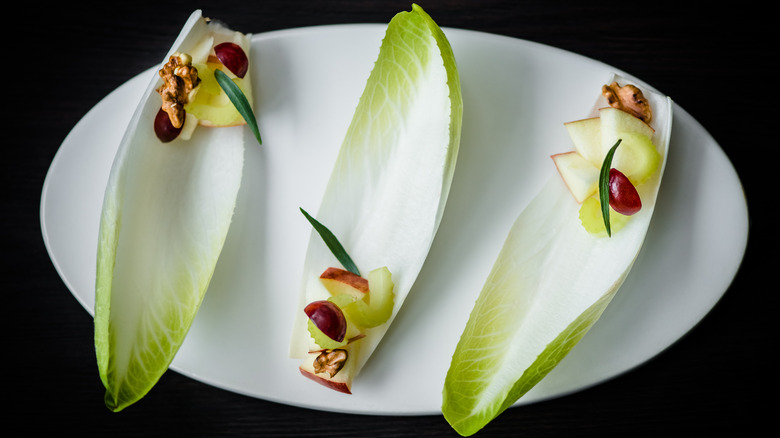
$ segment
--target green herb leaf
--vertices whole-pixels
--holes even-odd
[[[621,139],[618,139],[614,146],[609,151],[606,155],[600,171],[599,182],[599,193],[602,215],[608,236],[611,237],[609,202],[609,190],[608,186],[609,182],[609,175],[614,154],[617,148],[621,144]]]
[[[314,228],[320,235],[325,243],[334,255],[344,267],[346,269],[356,275],[360,276],[360,273],[356,265],[338,240],[328,228],[323,225],[311,216],[302,208],[300,208],[301,211]]]
[[[251,106],[242,90],[232,81],[228,75],[217,68],[215,71],[215,77],[219,85],[225,92],[230,100],[251,128],[259,144],[263,144],[261,138],[255,117]]]

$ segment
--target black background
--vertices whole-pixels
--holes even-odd
[[[66,288],[54,269],[42,241],[39,214],[41,188],[50,163],[69,130],[110,91],[161,60],[193,8],[203,8],[204,15],[219,18],[237,30],[254,33],[301,26],[363,22],[386,23],[399,11],[411,9],[407,1],[245,1],[94,3],[61,2],[50,8],[26,1],[18,12],[6,10],[2,92],[3,137],[0,164],[2,187],[2,290],[4,389],[3,429],[25,436],[34,432],[73,433],[84,436],[267,436],[385,437],[456,436],[441,416],[392,417],[335,414],[285,406],[220,390],[170,371],[143,401],[117,415],[106,410],[94,357],[92,319]],[[485,436],[676,436],[697,433],[756,431],[759,425],[772,423],[776,402],[776,368],[769,358],[777,348],[776,218],[777,190],[777,69],[776,24],[768,11],[743,1],[738,7],[717,7],[711,2],[464,1],[431,0],[419,2],[440,26],[491,32],[555,46],[599,60],[637,76],[673,98],[714,136],[738,171],[747,196],[751,222],[747,253],[736,279],[713,311],[680,341],[643,366],[607,382],[572,395],[507,411],[479,434]]]

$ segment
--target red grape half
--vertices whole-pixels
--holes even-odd
[[[247,56],[243,49],[237,44],[231,42],[219,43],[214,47],[215,53],[217,57],[224,66],[239,78],[243,78],[246,74],[249,66]]]
[[[172,125],[169,115],[161,108],[160,108],[154,120],[154,129],[157,136],[164,144],[175,139],[180,134],[182,127],[177,128]]]
[[[341,309],[332,302],[325,300],[319,300],[311,303],[306,306],[304,311],[317,328],[318,328],[327,336],[337,342],[342,342],[345,338],[347,326],[346,319]]]
[[[609,188],[609,204],[612,209],[621,214],[629,216],[634,214],[641,210],[642,205],[640,197],[635,187],[623,173],[613,167],[610,171],[608,186]]]

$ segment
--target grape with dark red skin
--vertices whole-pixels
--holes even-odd
[[[224,66],[239,78],[243,78],[246,74],[248,70],[248,59],[246,54],[240,46],[231,42],[227,42],[216,45],[214,48],[216,56]]]
[[[172,125],[169,116],[161,107],[154,120],[154,130],[158,138],[164,143],[172,141],[180,134],[182,127],[177,128]]]
[[[640,197],[635,187],[623,173],[613,167],[610,171],[608,184],[609,192],[609,204],[612,209],[621,214],[629,216],[634,214],[641,210],[642,205]]]
[[[347,326],[346,319],[341,309],[332,302],[325,300],[321,300],[312,302],[305,307],[304,311],[317,328],[318,328],[327,336],[337,342],[342,342],[345,338]]]

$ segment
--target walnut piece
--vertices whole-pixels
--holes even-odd
[[[188,103],[190,92],[198,85],[200,81],[197,70],[191,63],[191,56],[178,52],[173,54],[159,72],[160,77],[163,79],[164,83],[158,90],[162,98],[162,108],[169,116],[171,122],[174,127],[179,128],[183,125],[185,116],[184,104]]]
[[[324,350],[315,360],[313,364],[315,373],[322,373],[326,372],[333,378],[343,367],[346,362],[348,356],[346,350],[342,349],[336,349],[334,350]]]
[[[617,82],[602,87],[602,93],[611,107],[617,108],[627,112],[648,123],[652,120],[652,113],[649,102],[645,98],[640,90],[635,86],[629,84],[621,87]]]

